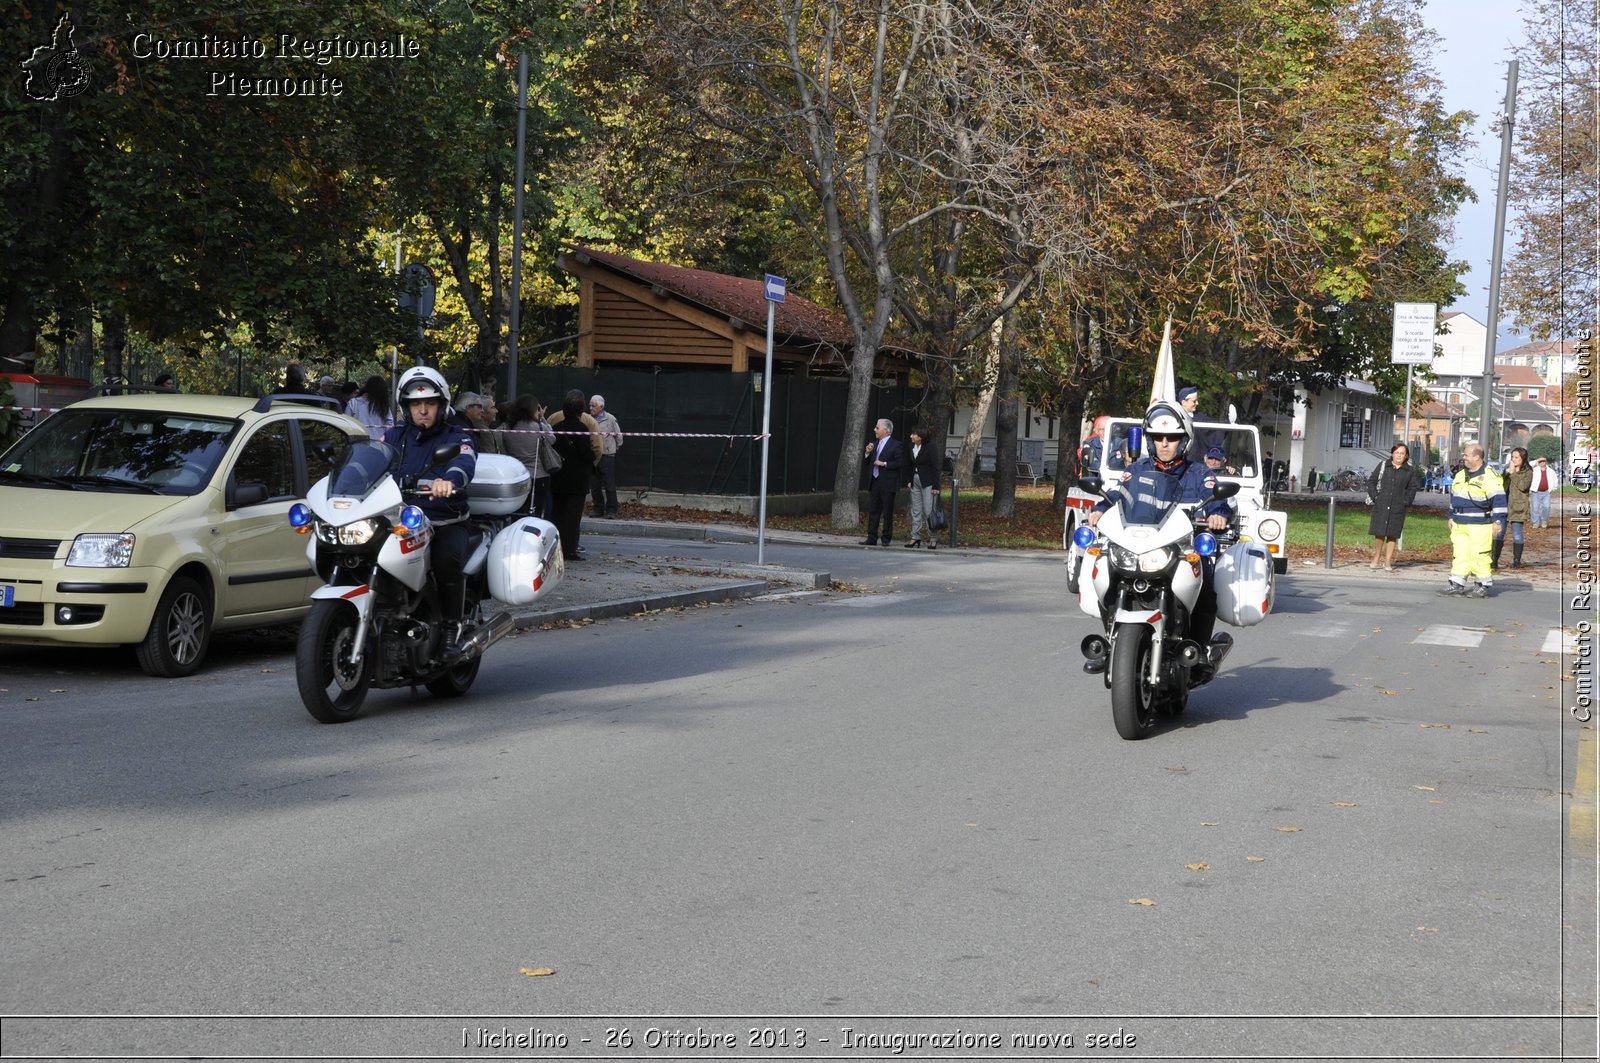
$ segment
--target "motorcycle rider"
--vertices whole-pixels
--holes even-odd
[[[431,496],[416,502],[432,523],[431,567],[439,594],[441,619],[454,628],[454,640],[445,647],[446,660],[460,656],[465,603],[464,567],[470,535],[467,489],[476,470],[476,452],[469,432],[450,422],[449,387],[441,374],[429,367],[419,365],[402,374],[397,388],[403,419],[384,433],[383,442],[397,449],[393,474],[402,484],[429,488]],[[460,452],[441,466],[435,464],[432,453],[442,445],[457,444]]]
[[[1215,472],[1186,458],[1193,434],[1192,423],[1182,405],[1158,399],[1146,410],[1143,426],[1147,455],[1130,464],[1120,481],[1107,484],[1103,499],[1090,509],[1084,520],[1090,528],[1096,527],[1102,515],[1120,502],[1129,523],[1150,523],[1160,519],[1174,500],[1182,504],[1200,503],[1195,516],[1204,518],[1208,529],[1215,531],[1227,529],[1234,504],[1231,499],[1215,499],[1211,493],[1217,482]],[[1216,619],[1216,600],[1213,559],[1206,558],[1202,588],[1191,613],[1189,637],[1203,646],[1209,646]],[[1083,669],[1093,675],[1104,671],[1108,662],[1103,658],[1086,662]]]

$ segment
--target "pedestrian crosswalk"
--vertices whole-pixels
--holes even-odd
[[[1501,637],[1516,634],[1521,642],[1522,632],[1503,631],[1488,627],[1442,624],[1432,624],[1422,629],[1410,640],[1414,644],[1473,649],[1482,646],[1486,639],[1495,636]],[[1296,632],[1300,635],[1348,640],[1353,638],[1361,631],[1369,629],[1371,624],[1342,619],[1330,619]],[[1576,631],[1557,627],[1548,629],[1536,652],[1543,654],[1574,654],[1578,648],[1578,635]]]

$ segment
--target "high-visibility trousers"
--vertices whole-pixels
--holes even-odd
[[[1452,524],[1451,537],[1453,552],[1451,575],[1457,582],[1466,582],[1469,577],[1485,583],[1492,582],[1491,571],[1491,551],[1495,524],[1464,524],[1456,521]]]

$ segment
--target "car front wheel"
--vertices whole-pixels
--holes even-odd
[[[180,575],[171,581],[158,603],[147,635],[136,651],[140,666],[148,674],[159,677],[180,677],[190,675],[199,669],[208,648],[211,629],[210,602],[199,582]]]

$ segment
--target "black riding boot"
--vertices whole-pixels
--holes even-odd
[[[1524,545],[1523,543],[1513,543],[1513,559],[1512,568],[1521,568]]]
[[[1503,537],[1498,539],[1494,539],[1491,552],[1491,572],[1498,571],[1500,558],[1505,541]]]

